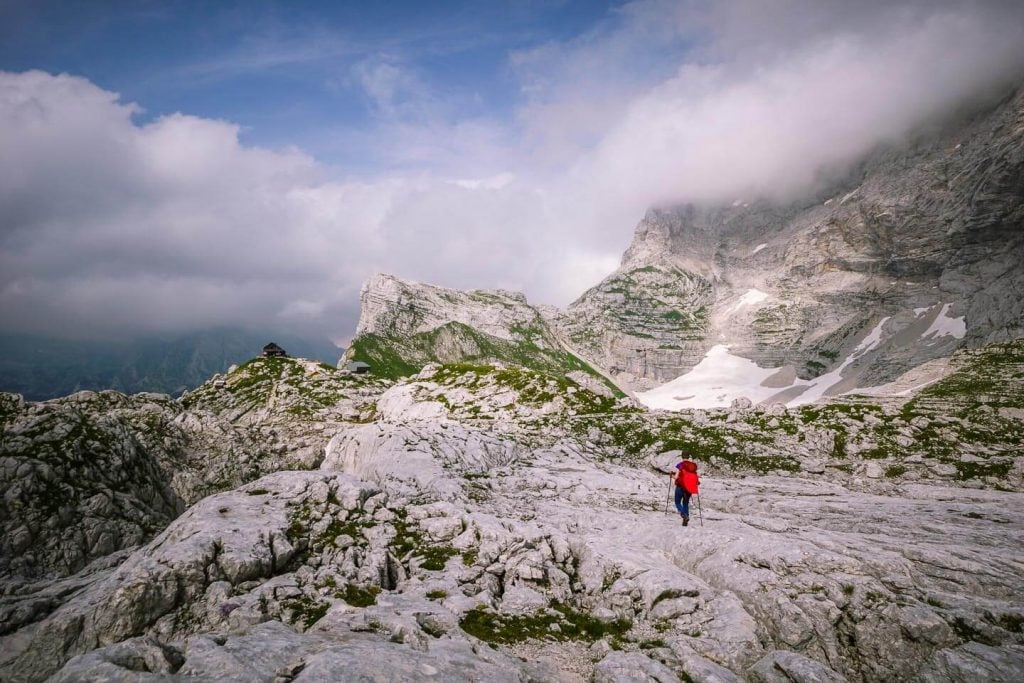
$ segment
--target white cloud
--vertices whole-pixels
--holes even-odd
[[[302,299],[298,299],[287,303],[278,315],[283,319],[311,320],[319,318],[325,312],[326,306],[321,302],[315,302]]]
[[[814,187],[824,175],[858,159],[878,143],[899,139],[923,121],[971,97],[988,94],[1021,75],[1024,64],[1024,11],[1009,6],[976,4],[969,7],[936,5],[935,11],[868,12],[859,25],[828,26],[832,30],[786,44],[768,40],[788,38],[788,30],[775,35],[767,22],[758,24],[761,39],[736,55],[734,61],[685,62],[673,76],[630,101],[620,119],[606,129],[598,142],[573,165],[571,186],[585,192],[576,201],[599,197],[614,208],[594,217],[594,225],[610,232],[651,204],[682,202],[726,203],[738,196],[759,196],[784,200]],[[805,2],[776,3],[790,12],[774,19],[784,27],[791,16],[822,14]],[[753,34],[747,23],[731,26],[723,41],[732,45],[735,36]],[[724,3],[725,7],[751,7],[750,3]],[[883,16],[889,23],[878,27]]]
[[[524,290],[532,300],[564,304],[614,267],[644,209],[656,203],[792,197],[883,141],[899,138],[921,122],[967,99],[982,96],[1024,72],[1024,8],[1010,2],[821,2],[794,0],[705,3],[656,1],[627,4],[583,37],[514,54],[509,65],[524,87],[511,123],[481,118],[478,109],[452,102],[400,62],[383,57],[362,63],[354,74],[382,115],[379,126],[361,134],[392,170],[347,179],[298,149],[266,149],[240,144],[237,124],[176,114],[141,125],[134,120],[139,108],[81,78],[33,72],[0,75],[0,323],[6,331],[56,331],[97,335],[182,329],[212,324],[280,324],[342,337],[354,329],[360,283],[375,270],[457,287],[501,287]]]
[[[514,174],[506,172],[489,177],[483,178],[463,179],[452,181],[455,185],[471,190],[486,189],[496,190],[507,186],[515,180]]]
[[[355,78],[380,115],[392,117],[405,113],[411,113],[430,106],[429,90],[412,71],[393,60],[382,57],[362,61],[353,68]]]
[[[172,330],[218,324],[276,325],[283,320],[298,329],[342,336],[355,327],[360,283],[378,269],[458,287],[495,286],[530,289],[534,263],[552,266],[547,256],[559,250],[537,238],[544,224],[543,203],[534,189],[513,186],[511,176],[486,177],[473,190],[430,175],[395,177],[366,181],[330,179],[326,168],[297,150],[270,150],[242,145],[234,124],[181,115],[168,116],[140,126],[131,119],[137,108],[81,78],[32,72],[0,75],[0,181],[0,248],[0,318],[6,331],[40,331],[89,336]]]

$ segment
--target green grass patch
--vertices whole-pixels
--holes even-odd
[[[887,467],[884,471],[884,475],[888,478],[897,478],[902,476],[908,471],[906,467],[898,464],[894,464]]]
[[[349,359],[369,363],[373,374],[394,379],[414,374],[429,363],[458,364],[469,364],[477,367],[496,364],[526,368],[559,378],[572,371],[582,371],[607,385],[619,396],[625,395],[583,360],[565,350],[539,317],[534,323],[514,325],[511,329],[516,338],[509,340],[488,335],[462,323],[450,322],[429,331],[408,336],[384,336],[370,333],[359,336],[350,343]]]
[[[377,598],[382,590],[377,586],[361,587],[351,583],[348,583],[343,590],[335,593],[335,597],[343,600],[351,606],[363,608],[376,604]]]
[[[1012,462],[983,463],[958,461],[953,463],[957,470],[957,478],[961,480],[966,480],[987,477],[1005,477],[1009,472],[1012,467]]]
[[[1000,641],[991,637],[983,631],[980,630],[961,616],[956,616],[949,624],[958,637],[965,641],[973,641],[992,646],[997,646],[1002,645]]]
[[[421,558],[420,566],[429,571],[438,571],[443,570],[449,558],[459,554],[456,549],[446,544],[429,542],[408,523],[404,511],[396,511],[396,519],[394,523],[395,535],[389,543],[389,550],[396,558],[416,557]]]
[[[422,364],[418,364],[406,359],[389,339],[374,333],[367,333],[358,336],[352,340],[346,355],[349,361],[367,363],[370,367],[370,372],[376,376],[394,379],[415,374],[422,368]]]
[[[291,611],[291,623],[295,624],[300,623],[307,629],[311,627],[325,615],[331,605],[324,601],[314,600],[304,595],[299,597],[287,599],[282,601],[282,606]]]
[[[1024,633],[1024,614],[1016,613],[1004,613],[1002,614],[994,615],[990,621],[1001,628],[1011,633],[1018,634]]]
[[[666,589],[657,596],[652,603],[651,609],[662,601],[682,597],[683,593],[677,589]]]
[[[530,640],[547,640],[560,641],[577,640],[591,642],[607,637],[622,636],[631,626],[630,622],[622,619],[606,623],[561,603],[553,603],[551,610],[541,610],[529,615],[510,615],[502,614],[481,606],[467,612],[460,620],[460,626],[466,633],[491,644],[512,644]],[[557,625],[558,630],[552,630],[552,625]]]

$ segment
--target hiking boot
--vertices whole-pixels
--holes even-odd
[[[688,526],[689,518],[688,516],[683,516],[682,519],[682,526]]]

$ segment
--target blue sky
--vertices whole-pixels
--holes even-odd
[[[139,122],[176,112],[240,123],[245,143],[271,146],[298,145],[325,162],[366,171],[388,161],[373,158],[373,146],[347,147],[357,132],[375,130],[382,116],[402,116],[401,107],[416,98],[434,103],[429,114],[447,120],[484,119],[511,124],[524,87],[510,59],[513,54],[546,44],[567,42],[615,18],[616,3],[587,1],[435,2],[28,2],[6,3],[0,11],[0,67],[12,71],[35,69],[79,75],[144,107]],[[366,81],[388,66],[400,81],[394,83],[394,112],[381,112],[380,93],[371,92]]]
[[[0,331],[87,337],[180,332],[216,325],[236,325],[328,335],[343,343],[357,327],[360,286],[375,271],[456,288],[499,288],[522,291],[534,302],[564,306],[616,269],[638,223],[650,207],[688,203],[712,205],[759,199],[781,203],[830,192],[821,179],[838,176],[877,145],[898,143],[924,121],[1020,84],[1024,73],[1024,4],[1017,0],[635,0],[620,2],[145,2],[0,0]]]

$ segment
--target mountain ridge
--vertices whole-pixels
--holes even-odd
[[[357,332],[345,354],[345,360],[366,362],[376,374],[393,379],[414,374],[428,364],[462,362],[512,364],[557,375],[572,374],[582,381],[606,385],[615,392],[618,388],[567,347],[551,327],[541,308],[530,305],[523,294],[498,290],[474,290],[467,292],[400,279],[392,275],[376,274],[366,282],[361,291],[361,313]]]

